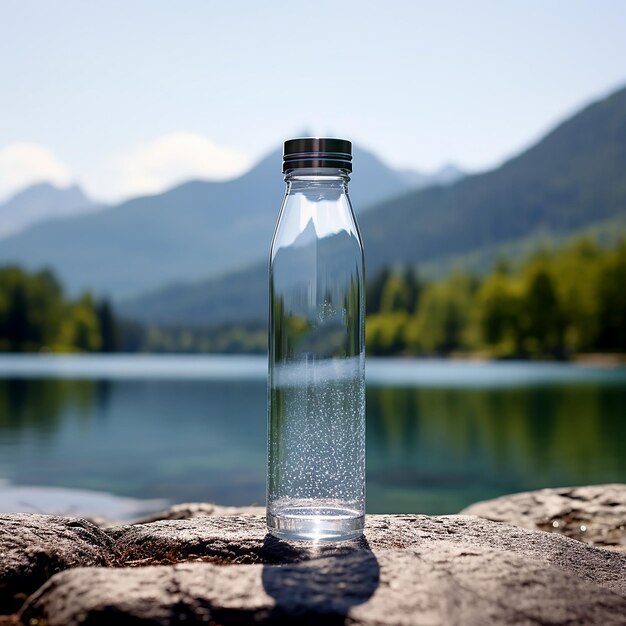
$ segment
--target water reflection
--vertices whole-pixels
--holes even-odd
[[[0,407],[0,478],[14,484],[70,487],[76,489],[93,489],[136,498],[166,498],[172,501],[216,501],[224,504],[263,503],[265,493],[266,386],[260,381],[111,380],[81,381],[51,380],[2,380],[3,401]]]
[[[37,429],[50,434],[61,426],[64,419],[71,413],[83,420],[89,420],[95,399],[99,404],[104,401],[102,393],[96,398],[94,394],[95,382],[88,380],[19,379],[0,379],[0,434],[18,433],[31,429]]]
[[[616,385],[561,385],[510,389],[446,389],[372,388],[368,390],[368,450],[369,488],[381,510],[395,510],[399,499],[409,511],[417,507],[424,512],[452,512],[477,499],[522,490],[550,486],[620,481],[626,479],[626,457],[622,452],[626,434],[626,389]],[[410,490],[417,489],[412,502]],[[396,494],[389,498],[386,489]]]
[[[19,485],[57,486],[103,491],[135,498],[165,498],[173,502],[212,501],[235,505],[265,502],[266,382],[262,379],[178,379],[0,379],[0,480]],[[552,486],[626,481],[626,455],[622,454],[626,435],[626,385],[611,378],[603,383],[597,376],[594,381],[490,388],[485,384],[467,388],[374,386],[368,388],[368,512],[453,513],[474,501],[516,491]]]

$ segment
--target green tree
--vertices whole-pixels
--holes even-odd
[[[446,280],[430,284],[423,290],[418,311],[407,325],[405,339],[411,351],[444,354],[467,347],[471,304],[476,282],[469,276],[462,273],[455,273]]]
[[[564,331],[564,346],[568,353],[592,350],[598,334],[598,300],[597,289],[602,260],[606,254],[593,242],[587,239],[581,239],[565,247],[551,260],[550,269],[562,308]]]
[[[98,350],[102,343],[100,324],[92,298],[87,293],[75,302],[68,301],[64,298],[61,286],[50,271],[43,271],[30,274],[16,267],[0,268],[0,350],[17,351],[31,351],[48,350],[67,351],[80,350],[87,351]]]
[[[62,313],[62,292],[54,277],[47,271],[29,275],[16,267],[0,268],[0,349],[12,351],[26,351],[37,350],[48,345],[53,341],[58,331]]]
[[[101,351],[109,353],[118,351],[120,346],[120,337],[118,325],[112,307],[107,299],[103,299],[96,305],[96,313],[100,330],[101,338]]]
[[[412,305],[411,298],[411,292],[402,274],[391,274],[385,284],[381,296],[381,302],[380,311],[387,313],[401,311],[408,311]]]
[[[382,294],[386,283],[391,274],[390,269],[385,267],[380,271],[368,282],[366,292],[366,310],[368,315],[379,312],[381,308]]]
[[[7,302],[4,314],[3,332],[7,346],[9,351],[19,351],[27,347],[36,337],[31,337],[31,327],[29,317],[29,308],[25,283],[18,280],[7,290],[6,298]]]
[[[474,310],[474,320],[478,327],[476,343],[477,348],[488,347],[498,356],[509,356],[519,353],[521,347],[519,341],[520,291],[515,281],[500,271],[496,271],[483,281],[475,297]]]
[[[542,264],[533,266],[527,276],[521,302],[521,322],[519,328],[524,351],[532,355],[561,355],[563,351],[564,327],[564,317],[557,291],[551,275]]]
[[[597,349],[613,351],[626,351],[626,241],[623,241],[614,252],[606,258],[599,273],[597,287],[598,311],[598,326]]]
[[[85,294],[76,302],[67,306],[65,317],[61,326],[57,348],[69,351],[99,351],[102,344],[102,340],[98,320],[92,298],[89,294]]]
[[[405,349],[405,328],[409,317],[407,313],[402,311],[397,311],[393,312],[376,314],[368,317],[366,327],[366,349],[369,354],[374,355],[389,355],[401,352]]]
[[[403,278],[406,286],[408,303],[407,309],[409,313],[414,313],[419,308],[419,304],[422,286],[417,269],[413,266],[407,266],[403,274]]]

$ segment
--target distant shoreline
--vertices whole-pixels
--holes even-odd
[[[453,352],[447,355],[427,354],[418,355],[403,353],[380,355],[366,355],[367,360],[401,360],[423,362],[470,362],[495,364],[500,363],[567,363],[593,367],[626,367],[626,353],[605,353],[599,352],[574,354],[566,358],[540,357],[495,357],[483,352]],[[120,358],[125,359],[158,358],[162,357],[166,360],[173,358],[201,359],[206,357],[234,359],[239,358],[266,358],[267,353],[261,352],[138,352],[123,351],[110,353],[92,352],[58,352],[41,350],[30,352],[10,352],[0,351],[0,358],[31,359],[35,357],[41,357],[45,359],[60,359],[72,358],[83,359],[102,358],[103,360]]]
[[[367,358],[366,374],[368,386],[473,387],[505,387],[556,383],[573,384],[597,381],[626,384],[626,362],[623,355],[618,355],[621,359],[605,358],[595,355],[591,358],[576,361],[489,359],[484,355],[465,354],[445,357],[423,357],[391,356]],[[267,380],[267,359],[266,355],[232,354],[131,353],[35,354],[0,354],[0,380],[29,379],[123,380],[252,381],[265,384]]]
[[[626,366],[626,354],[622,353],[590,353],[588,354],[582,354],[574,357],[573,361],[588,366],[609,367]]]

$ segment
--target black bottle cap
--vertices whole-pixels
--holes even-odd
[[[352,145],[350,141],[342,139],[330,138],[309,137],[286,140],[284,144],[283,172],[298,168],[340,168],[352,172]]]

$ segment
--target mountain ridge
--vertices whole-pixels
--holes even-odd
[[[559,232],[575,229],[591,222],[609,218],[626,207],[626,89],[622,89],[608,97],[591,104],[558,125],[537,143],[492,171],[469,176],[446,189],[433,187],[422,194],[407,194],[382,215],[375,210],[363,219],[361,226],[369,232],[369,255],[375,266],[381,263],[407,262],[438,258],[437,243],[445,237],[447,245],[446,255],[466,252],[489,242],[486,238],[495,234],[498,241],[520,237],[539,226]],[[385,238],[391,230],[396,238],[392,252],[385,244]],[[463,228],[454,230],[450,220],[455,218],[464,220]],[[435,219],[436,213],[445,213],[447,222]],[[453,246],[451,236],[453,232],[460,236]],[[487,176],[489,185],[483,185]]]
[[[80,186],[75,184],[65,187],[60,187],[48,182],[39,182],[22,189],[0,203],[0,238],[8,237],[17,234],[39,222],[94,212],[106,206],[89,198]]]
[[[583,108],[579,112],[559,124],[531,147],[490,171],[468,176],[448,186],[433,186],[417,191],[410,191],[374,206],[359,218],[365,247],[368,272],[375,272],[384,266],[427,264],[434,265],[452,257],[465,258],[491,245],[497,251],[497,244],[520,242],[541,231],[561,238],[615,218],[618,225],[626,214],[626,87]],[[260,263],[241,272],[191,285],[173,285],[121,306],[122,313],[142,320],[163,323],[209,324],[219,321],[261,319],[266,313],[266,266]]]
[[[41,223],[13,237],[6,238],[0,248],[0,262],[18,264],[32,270],[46,266],[53,270],[72,294],[87,289],[117,298],[145,292],[177,280],[201,278],[222,273],[252,263],[266,254],[284,190],[280,169],[282,152],[276,149],[242,176],[223,182],[191,181],[180,184],[160,194],[133,198],[97,213]],[[373,154],[355,145],[354,158],[359,165],[351,195],[358,210],[407,189],[408,185],[400,174],[385,165]]]

